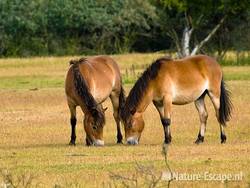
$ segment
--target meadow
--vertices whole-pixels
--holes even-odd
[[[36,57],[38,58],[8,59],[0,59],[0,183],[0,188],[12,183],[18,187],[121,187],[135,177],[138,187],[147,186],[150,177],[141,175],[137,168],[149,169],[156,177],[160,177],[162,172],[168,172],[162,152],[163,131],[159,116],[153,105],[149,106],[144,115],[146,124],[139,146],[116,145],[116,129],[112,114],[112,108],[109,100],[103,105],[109,108],[106,113],[106,124],[104,130],[105,147],[85,147],[85,135],[82,124],[83,113],[78,108],[77,115],[78,119],[77,126],[77,144],[73,147],[68,145],[70,136],[69,113],[64,92],[64,78],[69,66],[69,60],[77,57]],[[199,117],[194,104],[173,107],[171,131],[173,139],[168,149],[168,163],[174,173],[203,174],[207,172],[213,174],[243,174],[241,181],[208,181],[204,180],[196,181],[172,181],[170,187],[250,187],[250,74],[250,66],[223,66],[224,75],[227,85],[231,92],[234,106],[233,116],[226,129],[228,139],[226,144],[220,145],[219,126],[215,117],[215,113],[210,100],[206,99],[209,116],[207,129],[204,143],[200,145],[194,144],[199,128]],[[154,54],[132,54],[112,56],[118,63],[122,71],[124,86],[128,94],[134,81],[143,69],[155,59],[164,54],[156,53]],[[112,179],[111,174],[124,177],[121,181]],[[161,180],[159,186],[166,186],[167,181]]]

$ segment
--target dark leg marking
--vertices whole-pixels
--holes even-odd
[[[121,143],[122,145],[122,141],[123,137],[121,133],[120,129],[118,129],[117,136],[117,143]]]
[[[169,127],[171,123],[171,120],[168,118],[162,118],[161,120],[164,130],[165,138],[164,143],[168,144],[171,143],[172,137],[171,136]]]
[[[170,126],[171,122],[171,120],[167,118],[162,118],[161,121],[163,126]]]

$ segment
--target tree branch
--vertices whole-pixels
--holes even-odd
[[[187,13],[189,12],[185,11],[185,18],[188,28],[188,29],[193,28],[193,26],[192,17]]]
[[[178,55],[180,57],[182,57],[182,52],[180,44],[180,41],[178,35],[174,29],[173,28],[169,31],[169,35],[173,40],[176,46]]]
[[[227,16],[226,14],[215,27],[207,36],[207,37],[198,44],[196,45],[191,54],[191,55],[195,55],[196,53],[200,51],[200,50],[204,45],[205,44],[207,43],[216,32],[221,26],[224,22]]]
[[[204,16],[203,14],[201,15],[200,16],[197,20],[196,23],[198,26],[201,22]]]

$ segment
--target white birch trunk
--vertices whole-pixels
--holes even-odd
[[[181,51],[182,57],[189,56],[190,54],[190,43],[191,37],[193,30],[193,28],[189,29],[187,25],[184,29],[183,33],[182,44],[182,53]]]

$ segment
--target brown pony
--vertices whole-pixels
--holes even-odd
[[[120,126],[120,120],[119,113],[121,106],[125,101],[124,92],[122,85],[121,75],[117,63],[111,58],[107,56],[95,56],[97,57],[83,58],[78,60],[74,60],[70,61],[70,67],[67,74],[65,84],[65,89],[67,97],[67,100],[71,115],[70,121],[72,130],[71,135],[70,145],[75,145],[76,135],[75,131],[76,123],[76,107],[80,106],[84,114],[84,127],[86,134],[86,144],[89,145],[104,146],[103,135],[103,127],[105,123],[105,117],[104,113],[105,109],[103,109],[102,104],[109,96],[113,106],[113,114],[117,127],[117,143],[122,143],[122,136]]]
[[[208,115],[204,101],[204,98],[206,94],[210,97],[216,112],[217,119],[220,125],[221,139],[221,143],[225,143],[226,137],[223,127],[225,127],[227,122],[231,116],[232,104],[230,100],[230,92],[225,87],[222,75],[222,71],[216,60],[208,56],[202,55],[196,55],[198,56],[189,57],[182,59],[174,60],[164,57],[157,60],[148,67],[137,81],[127,97],[124,107],[121,112],[121,117],[125,125],[125,136],[128,144],[138,144],[144,127],[144,121],[142,117],[143,113],[151,102],[151,100],[159,113],[164,130],[165,138],[164,143],[169,144],[171,141],[170,125],[171,121],[171,110],[172,104],[177,105],[182,105],[194,102],[200,118],[200,129],[197,140],[194,142],[198,144],[204,141],[204,136],[206,127],[206,123]]]

